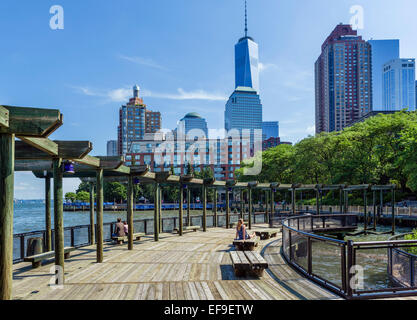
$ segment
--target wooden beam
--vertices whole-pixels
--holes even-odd
[[[97,168],[101,166],[101,160],[98,158],[89,155],[87,155],[82,158],[83,159],[71,159],[78,164],[90,167],[93,167]],[[75,169],[77,172],[77,166],[78,168],[78,170],[83,170],[83,166],[79,166],[79,168],[76,164]],[[86,169],[84,166],[84,170]],[[88,168],[90,169],[92,168]]]
[[[52,158],[52,156],[57,156],[62,159],[74,160],[83,158],[92,150],[92,146],[91,142],[87,141],[54,141],[52,142],[58,145],[58,151],[57,153],[52,150],[51,149],[53,145],[45,140],[44,140],[42,146],[38,145],[35,147],[23,141],[16,141],[15,148],[16,155],[16,159],[22,160],[26,159],[41,160],[47,160]],[[54,153],[53,155],[37,148],[49,148],[50,152]],[[35,139],[31,139],[30,142],[35,145]],[[41,139],[36,142],[40,143]]]
[[[30,137],[18,136],[19,139],[31,146],[48,154],[52,156],[58,156],[58,144],[52,141],[47,138]]]
[[[15,160],[15,171],[31,171],[36,172],[34,175],[40,178],[45,178],[44,171],[47,171],[52,177],[52,169],[53,167],[52,160]],[[39,176],[38,175],[37,173],[39,173]]]
[[[8,128],[9,126],[9,111],[5,108],[1,106],[0,107],[0,127],[3,127]]]
[[[53,109],[32,108],[1,105],[2,109],[7,109],[9,113],[9,127],[0,126],[0,133],[13,133],[19,136],[24,136],[47,137],[63,124],[63,117],[59,110]]]
[[[104,169],[105,170],[115,169],[119,169],[124,163],[124,157],[122,156],[97,156],[96,158],[100,159],[100,167]]]

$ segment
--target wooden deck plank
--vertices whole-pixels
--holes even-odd
[[[14,299],[44,299],[48,300],[61,299],[87,300],[92,299],[116,299],[127,300],[136,299],[181,300],[200,299],[207,300],[235,299],[242,300],[298,299],[333,299],[337,297],[299,275],[284,262],[279,252],[280,244],[275,243],[281,236],[260,242],[254,253],[255,257],[261,252],[265,245],[269,244],[261,256],[268,262],[270,270],[258,279],[247,277],[237,278],[234,274],[229,252],[233,249],[234,230],[220,228],[216,228],[200,234],[188,233],[181,237],[169,234],[161,234],[159,242],[155,242],[149,237],[135,243],[133,250],[129,251],[126,246],[118,246],[111,244],[104,244],[104,263],[96,264],[95,246],[80,248],[73,252],[72,257],[66,261],[66,283],[63,289],[52,290],[48,285],[51,276],[50,269],[53,264],[48,264],[32,270],[29,263],[18,263],[13,266],[14,274],[13,293]]]

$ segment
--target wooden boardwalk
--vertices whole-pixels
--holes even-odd
[[[29,263],[21,263],[14,265],[13,284],[13,299],[82,300],[116,299],[167,300],[227,300],[231,299],[242,300],[286,300],[309,299],[338,299],[338,297],[299,275],[284,262],[280,254],[280,237],[261,241],[258,249],[269,263],[270,270],[261,278],[237,278],[233,273],[229,252],[234,249],[231,244],[234,237],[234,230],[215,228],[205,232],[187,233],[182,237],[170,234],[161,234],[159,242],[154,242],[150,236],[134,243],[134,251],[127,251],[127,245],[104,244],[104,262],[100,264],[95,263],[96,255],[95,246],[81,248],[75,251],[65,264],[65,286],[61,289],[52,289],[49,285],[52,275],[53,262],[33,270]]]

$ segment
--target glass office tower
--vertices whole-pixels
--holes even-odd
[[[272,137],[274,138],[278,138],[279,136],[279,122],[277,121],[264,121],[262,124],[262,128],[263,140],[266,140]]]
[[[384,64],[391,60],[400,58],[399,39],[394,39],[392,40],[370,40],[367,42],[371,45],[372,63],[372,109],[375,111],[380,111],[384,110],[383,103],[383,68]]]
[[[241,38],[235,46],[235,87],[250,87],[259,92],[259,72],[258,67],[259,61],[258,48],[258,44],[250,37],[246,36]]]
[[[384,96],[383,94],[384,111],[398,111],[404,109],[408,109],[408,111],[415,111],[416,106],[415,70],[415,59],[395,59],[386,63],[383,68],[384,75],[383,90]]]
[[[225,116],[225,128],[228,132],[232,129],[238,129],[241,133],[243,129],[247,129],[251,130],[256,129],[262,130],[262,106],[260,98],[256,91],[252,88],[246,87],[237,87],[230,97],[226,105]]]

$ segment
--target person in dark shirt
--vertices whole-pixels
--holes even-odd
[[[126,236],[124,229],[124,224],[122,223],[121,218],[118,218],[115,226],[114,235],[118,237],[122,237]]]

